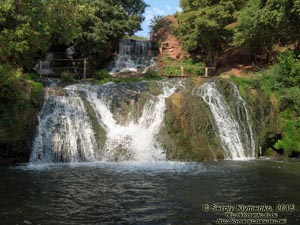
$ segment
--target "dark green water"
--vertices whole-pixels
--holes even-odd
[[[296,209],[286,213],[278,212],[278,218],[287,218],[287,224],[295,225],[300,223],[300,162],[277,162],[260,160],[239,162],[233,161],[227,161],[211,163],[173,163],[169,162],[155,163],[102,163],[62,165],[53,165],[36,168],[32,167],[0,167],[0,224],[49,224],[53,225],[62,224],[70,225],[93,224],[185,224],[189,225],[216,224],[216,220],[226,216],[211,211],[207,212],[202,211],[203,204],[233,205],[239,204],[252,205],[267,205],[272,206],[275,212],[277,204],[294,204]]]

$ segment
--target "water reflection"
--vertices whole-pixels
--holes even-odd
[[[296,203],[297,212],[281,216],[288,217],[288,224],[299,224],[300,199],[297,192],[300,188],[300,174],[294,171],[300,171],[300,165],[296,163],[281,163],[269,161],[259,161],[239,162],[225,161],[206,164],[165,162],[151,163],[139,163],[135,162],[113,163],[74,164],[64,165],[48,165],[42,168],[25,167],[13,168],[0,168],[0,218],[3,224],[25,224],[29,222],[33,224],[178,224],[215,224],[214,222],[220,215],[210,212],[202,212],[202,205],[215,203],[222,204],[263,204],[274,205],[280,203]]]

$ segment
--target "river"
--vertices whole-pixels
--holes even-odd
[[[283,162],[267,160],[254,160],[250,161],[223,161],[207,163],[153,162],[130,162],[108,163],[104,162],[42,165],[32,166],[24,165],[16,167],[0,167],[0,218],[1,224],[38,224],[45,225],[64,224],[68,225],[99,224],[142,224],[202,225],[216,224],[217,218],[227,218],[223,213],[210,210],[203,210],[203,204],[222,206],[250,205],[267,206],[272,206],[272,212],[278,213],[278,218],[287,218],[287,224],[292,225],[300,224],[300,166],[299,162]],[[294,205],[295,209],[287,208],[289,212],[277,212],[276,204]]]

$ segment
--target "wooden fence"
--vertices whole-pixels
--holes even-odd
[[[169,66],[172,67],[177,67],[178,69],[178,74],[181,74],[179,75],[174,75],[176,74],[168,75],[164,75],[162,76],[173,77],[189,77],[194,76],[196,75],[192,75],[185,72],[190,68],[202,70],[203,68],[204,72],[204,77],[209,77],[209,70],[213,70],[214,72],[215,68],[216,67],[206,67],[190,66],[177,66],[173,65],[175,66]]]
[[[72,70],[73,73],[77,75],[82,75],[82,79],[86,79],[88,59],[86,58],[82,58],[84,59],[57,59],[43,60],[39,60],[37,71],[38,71],[40,77],[52,74],[57,75],[61,72],[64,71],[68,71]],[[69,61],[73,64],[71,66],[67,65]],[[61,66],[57,66],[57,64],[64,64]],[[48,68],[44,68],[43,65],[47,67]]]

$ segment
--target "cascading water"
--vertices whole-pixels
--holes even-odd
[[[30,162],[35,163],[71,162],[90,161],[94,161],[95,159],[94,153],[96,149],[94,134],[89,118],[85,110],[82,99],[74,92],[67,89],[68,96],[58,96],[48,93],[45,98],[45,102],[41,111],[38,117],[39,122],[38,131],[33,146],[33,153],[32,151]]]
[[[159,143],[156,140],[156,136],[164,119],[165,103],[165,99],[175,92],[176,87],[168,87],[167,83],[162,83],[163,87],[163,93],[157,96],[152,96],[147,103],[146,103],[142,112],[142,116],[136,121],[131,120],[124,125],[119,124],[114,118],[114,116],[109,109],[109,102],[102,98],[97,97],[96,92],[92,90],[87,91],[88,96],[88,100],[93,106],[99,119],[99,123],[103,124],[107,134],[107,138],[104,149],[105,149],[105,153],[103,159],[108,161],[117,160],[127,160],[148,161],[165,160],[165,154]]]
[[[45,103],[39,115],[39,121],[38,132],[34,142],[30,163],[74,162],[102,160],[105,161],[121,161],[125,160],[148,161],[164,160],[166,157],[164,152],[160,145],[156,140],[156,136],[159,131],[164,118],[165,104],[165,99],[175,92],[176,86],[172,85],[168,82],[162,82],[158,84],[162,87],[162,93],[157,95],[149,95],[141,114],[141,117],[136,120],[130,118],[123,124],[116,120],[112,108],[112,90],[117,86],[114,84],[102,85],[72,85],[63,89],[63,96],[58,96],[50,93],[46,96]],[[86,107],[86,103],[92,108],[97,117],[96,126],[99,126],[106,131],[106,139],[103,149],[98,149],[96,136],[93,130],[93,125]],[[132,90],[122,89],[120,85],[117,88],[122,92],[132,92]]]
[[[254,136],[251,125],[251,118],[244,101],[235,85],[226,80],[217,79],[200,85],[190,80],[171,80],[160,82],[145,82],[97,85],[80,84],[72,85],[62,88],[57,88],[54,83],[48,82],[50,86],[46,92],[45,102],[39,116],[39,123],[30,162],[34,164],[65,162],[119,161],[142,161],[185,160],[182,156],[192,149],[191,154],[208,155],[212,149],[211,158],[221,158],[242,160],[255,157],[255,147]],[[189,109],[198,110],[201,115],[183,108],[189,105],[193,105]],[[201,101],[194,97],[192,90],[197,90],[196,95],[201,97]],[[190,146],[175,146],[187,143]],[[188,140],[193,140],[189,144]]]
[[[208,105],[211,112],[220,138],[222,143],[223,148],[225,151],[225,155],[226,159],[241,160],[255,157],[255,144],[250,119],[249,113],[247,109],[246,104],[235,85],[231,83],[232,95],[234,102],[234,106],[230,106],[226,101],[225,97],[219,92],[215,81],[211,82],[207,82],[199,88],[198,93],[202,98],[204,102]],[[236,107],[236,110],[232,109],[232,107]],[[234,110],[237,115],[235,115]]]
[[[145,71],[146,68],[154,64],[155,64],[152,53],[151,52],[151,43],[148,41],[138,41],[127,39],[122,39],[119,44],[119,53],[113,63],[112,68],[110,71],[111,73],[134,72],[138,72],[138,69],[141,69]]]

